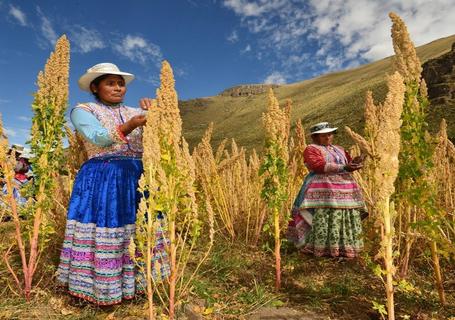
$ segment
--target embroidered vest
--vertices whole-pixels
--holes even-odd
[[[82,140],[89,159],[96,157],[115,155],[121,156],[142,157],[143,150],[142,143],[142,127],[135,128],[127,137],[128,143],[120,139],[116,128],[130,119],[134,116],[140,114],[141,110],[125,106],[116,106],[114,107],[101,105],[96,103],[84,103],[77,106],[93,114],[108,131],[113,143],[108,146],[102,146],[96,145],[85,139]]]
[[[340,164],[345,165],[348,163],[344,149],[342,147],[335,145],[331,145],[328,147],[323,146],[315,144],[311,144],[307,147],[314,148],[316,148],[323,156],[326,163],[326,166],[330,166],[335,164],[338,165]]]

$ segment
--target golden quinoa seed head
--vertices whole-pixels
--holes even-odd
[[[379,159],[375,179],[378,183],[378,188],[379,192],[378,199],[385,199],[394,193],[394,182],[397,176],[399,167],[398,156],[400,150],[401,142],[400,130],[401,124],[401,115],[403,108],[405,88],[402,77],[397,71],[393,75],[388,77],[387,83],[389,91],[387,95],[384,103],[380,105],[378,114],[379,118],[379,123],[377,137],[375,141],[375,151]]]
[[[289,142],[289,156],[290,158],[289,163],[292,169],[295,174],[291,174],[290,176],[294,176],[294,179],[298,180],[302,180],[308,172],[307,168],[304,163],[304,151],[307,146],[305,136],[305,134],[301,120],[301,119],[296,120],[295,133],[295,137],[291,138]],[[289,121],[290,124],[290,118]]]
[[[144,163],[148,163],[150,164],[157,165],[161,157],[161,154],[158,136],[159,135],[160,111],[157,107],[157,103],[156,99],[152,99],[152,107],[148,111],[146,115],[147,119],[147,123],[143,128],[143,150],[144,148],[143,159]]]
[[[360,135],[353,131],[347,126],[345,126],[345,129],[347,133],[354,141],[360,148],[362,151],[371,156],[373,156],[373,152],[370,144]]]
[[[292,100],[290,99],[286,99],[284,107],[285,121],[284,126],[285,124],[285,128],[286,140],[290,137],[287,135],[289,135],[291,127],[291,123],[292,105]]]
[[[371,91],[367,91],[365,103],[365,114],[364,112],[365,120],[365,132],[368,139],[374,139],[375,134],[377,133],[378,127],[378,119],[376,109],[376,107],[374,103],[373,96]]]
[[[36,91],[34,105],[47,106],[47,107],[52,106],[55,110],[56,113],[60,113],[64,108],[65,110],[68,97],[68,89],[70,45],[67,37],[64,35],[58,39],[55,46],[55,51],[50,56],[45,66],[44,71],[39,72],[37,80],[38,91]]]
[[[7,155],[6,155],[8,148],[8,139],[3,127],[2,115],[0,113],[0,164],[2,164],[6,161]],[[0,168],[0,171],[2,167],[3,169],[3,164]]]
[[[422,70],[421,63],[418,57],[413,43],[411,40],[406,26],[402,19],[396,14],[390,11],[389,16],[392,21],[392,27],[391,32],[395,54],[394,61],[394,67],[403,77],[405,82],[415,81],[419,84]]]
[[[64,133],[63,127],[65,111],[67,107],[69,70],[70,52],[70,45],[68,40],[64,34],[56,43],[54,52],[52,52],[44,67],[44,71],[39,72],[37,79],[38,90],[34,95],[34,100],[32,106],[34,113],[32,121],[31,136],[31,142],[32,150],[36,149],[40,150],[43,144],[55,144],[49,140],[55,141],[57,146],[53,145],[52,150],[56,159],[62,154],[62,141]],[[46,126],[53,129],[49,131],[43,128]],[[44,132],[47,132],[49,136],[43,137]],[[49,118],[49,111],[51,111],[51,115]]]
[[[436,145],[433,154],[433,166],[426,174],[426,179],[430,185],[437,192],[436,200],[436,204],[439,208],[448,213],[454,212],[455,206],[454,188],[455,182],[455,174],[454,176],[455,168],[455,149],[452,142],[448,139],[447,132],[447,125],[445,119],[441,119],[440,129],[436,137]]]
[[[170,187],[168,184],[168,177],[162,166],[162,156],[168,152],[162,148],[171,148],[175,157],[175,163],[179,169],[181,182],[188,190],[187,195],[190,199],[191,212],[195,213],[195,194],[194,196],[195,166],[193,160],[190,154],[188,145],[182,137],[182,123],[178,106],[178,101],[172,69],[168,61],[163,61],[160,77],[161,81],[160,87],[157,90],[157,98],[153,101],[153,105],[147,113],[147,122],[143,129],[143,143],[144,151],[143,155],[144,169],[150,171],[148,176],[145,172],[145,180],[148,185],[157,185],[163,193]]]
[[[368,153],[374,159],[375,163],[371,177],[375,182],[377,194],[376,199],[381,202],[391,196],[394,192],[394,183],[397,176],[399,167],[398,156],[400,150],[401,140],[400,132],[401,122],[401,115],[403,107],[405,88],[402,77],[397,71],[394,74],[388,77],[387,84],[389,90],[384,103],[375,106],[371,96],[367,94],[366,106],[368,109],[368,114],[366,117],[366,127],[373,131],[369,132],[370,137],[368,141],[364,138],[346,127],[347,132],[364,152]]]
[[[440,129],[438,133],[437,140],[437,145],[434,152],[434,157],[436,157],[435,161],[441,162],[443,158],[447,162],[451,161],[455,161],[455,149],[454,145],[448,137],[447,130],[447,124],[445,119],[442,119],[440,125]]]
[[[428,97],[428,90],[426,82],[424,78],[422,77],[420,84],[419,90],[420,92],[420,96],[426,98]]]
[[[176,143],[181,139],[182,123],[178,106],[178,97],[175,88],[175,82],[172,69],[170,65],[167,61],[163,61],[160,76],[161,84],[157,91],[157,104],[161,114],[161,120],[160,127],[163,131],[163,135],[171,139],[170,143]]]
[[[269,93],[269,102],[267,111],[262,115],[263,123],[264,127],[266,131],[266,139],[277,142],[281,145],[283,159],[288,160],[288,153],[287,149],[289,133],[288,128],[289,117],[284,109],[280,108],[278,101],[274,94],[273,89],[270,88]],[[288,108],[290,114],[290,105]]]
[[[296,123],[296,129],[295,127],[296,136],[297,144],[296,142],[296,147],[303,150],[305,149],[307,145],[305,135],[304,129],[300,118]]]

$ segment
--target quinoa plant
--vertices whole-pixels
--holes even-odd
[[[441,279],[437,243],[441,240],[437,231],[440,215],[436,206],[436,195],[426,177],[433,167],[433,147],[432,142],[427,133],[426,117],[429,104],[425,81],[421,76],[422,67],[414,46],[411,40],[405,24],[399,16],[392,12],[389,15],[393,23],[392,28],[392,37],[395,54],[394,63],[395,69],[402,75],[406,90],[403,107],[401,133],[402,137],[402,148],[400,152],[400,168],[397,183],[399,207],[399,245],[403,242],[404,248],[400,250],[401,276],[406,276],[408,272],[412,246],[416,239],[417,232],[421,230],[430,243],[432,258],[436,281],[441,303],[445,305],[445,297]],[[401,228],[407,229],[402,237]]]
[[[264,175],[264,182],[261,195],[272,213],[272,223],[274,231],[275,249],[275,266],[276,276],[275,287],[278,291],[281,287],[281,256],[280,252],[281,242],[280,232],[281,234],[280,221],[288,221],[288,214],[283,214],[283,205],[287,199],[288,169],[287,163],[288,158],[289,118],[289,114],[285,110],[281,109],[275,96],[272,89],[269,90],[269,103],[267,111],[262,117],[266,132],[265,149],[264,159],[259,171],[259,175]]]
[[[55,228],[54,224],[55,218],[52,214],[55,204],[53,198],[60,166],[63,160],[64,114],[67,106],[68,92],[69,60],[69,42],[65,35],[56,41],[55,50],[50,56],[45,66],[44,71],[39,73],[37,81],[38,90],[35,94],[32,106],[33,115],[30,144],[34,156],[31,160],[34,174],[34,183],[31,187],[31,193],[35,199],[28,209],[30,214],[24,222],[19,221],[18,217],[14,217],[16,228],[16,238],[22,265],[23,280],[19,281],[19,276],[16,270],[9,268],[20,290],[29,302],[33,283],[33,278],[38,266],[39,259]],[[5,260],[8,265],[9,255],[5,255]],[[31,225],[27,225],[30,221]]]
[[[381,246],[378,255],[384,260],[385,270],[380,269],[377,274],[384,283],[387,300],[387,314],[389,320],[395,320],[394,301],[394,278],[395,271],[393,250],[395,237],[394,226],[396,215],[391,198],[395,190],[394,183],[398,174],[399,166],[398,156],[400,149],[401,141],[400,130],[405,88],[402,77],[397,72],[388,78],[388,87],[389,91],[383,104],[375,106],[371,98],[367,99],[366,120],[366,130],[367,134],[365,138],[353,132],[350,128],[346,127],[348,133],[364,152],[370,155],[370,179],[375,187],[374,201],[377,223],[381,228]]]
[[[143,266],[149,303],[149,316],[153,317],[152,297],[154,292],[158,294],[162,302],[168,304],[167,308],[170,320],[175,318],[175,309],[183,296],[188,293],[193,278],[200,266],[207,257],[213,242],[213,232],[210,236],[211,242],[206,249],[206,253],[193,271],[186,272],[188,262],[194,252],[195,247],[200,236],[201,226],[195,193],[195,170],[193,161],[188,149],[188,145],[182,136],[182,124],[179,112],[177,93],[174,88],[175,82],[171,67],[168,62],[164,60],[161,71],[161,84],[157,92],[156,106],[148,111],[146,124],[143,137],[144,153],[143,157],[144,173],[140,181],[140,190],[143,195],[137,217],[137,233],[135,242],[131,241],[130,250],[132,257],[138,265]],[[160,267],[156,262],[152,264],[151,260],[156,242],[156,235],[159,231],[166,236],[168,241],[165,245],[166,253],[169,260],[165,259],[162,263],[169,263],[170,275],[168,279],[160,281],[159,271]],[[138,250],[138,255],[133,254],[134,249]]]

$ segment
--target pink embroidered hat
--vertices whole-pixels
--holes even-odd
[[[329,123],[327,122],[322,122],[311,126],[310,131],[311,135],[317,134],[324,133],[336,132],[338,128],[336,127],[331,127]]]
[[[120,71],[118,67],[114,64],[110,63],[100,63],[90,67],[92,68],[87,69],[86,73],[79,78],[78,83],[80,89],[90,92],[90,85],[93,80],[100,76],[107,74],[119,75],[123,77],[125,81],[125,84],[127,84],[133,80],[134,76],[133,74]]]

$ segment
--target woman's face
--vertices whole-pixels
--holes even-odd
[[[331,133],[321,133],[312,135],[312,138],[315,143],[321,145],[331,145],[333,142],[334,136],[333,132],[329,132]]]
[[[122,103],[126,90],[125,80],[121,76],[117,75],[109,75],[103,79],[99,82],[98,86],[92,84],[91,88],[92,92],[97,93],[99,99],[104,103],[111,104]]]

